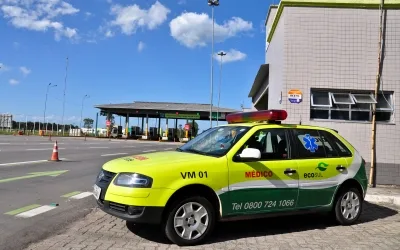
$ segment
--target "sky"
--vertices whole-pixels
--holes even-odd
[[[61,122],[63,106],[63,96],[66,77],[64,122],[79,125],[83,102],[83,118],[95,118],[98,111],[93,105],[113,103],[126,103],[136,101],[153,101],[203,103],[210,104],[211,53],[212,27],[211,8],[205,0],[25,0],[0,0],[0,113],[12,113],[15,120],[32,120],[43,121],[46,93],[50,83],[46,107],[46,118],[51,122]],[[220,107],[240,109],[242,103],[246,107],[251,107],[251,100],[247,97],[259,67],[265,62],[265,19],[271,2],[277,4],[278,0],[253,0],[245,6],[244,1],[234,0],[220,0],[220,5],[214,9],[215,24],[214,53],[214,91],[213,104],[217,105],[220,76],[220,57],[215,54],[222,50],[228,54],[223,57]],[[105,126],[105,117],[99,116],[99,127]],[[201,129],[207,129],[210,122],[199,122]],[[131,126],[138,122],[131,118]]]

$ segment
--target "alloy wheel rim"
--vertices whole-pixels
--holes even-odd
[[[189,240],[194,240],[198,238],[205,233],[209,225],[209,215],[206,209],[200,204],[196,202],[189,202],[184,204],[179,208],[175,214],[174,219],[174,227],[175,231],[182,239]]]
[[[351,191],[349,191],[342,197],[341,202],[341,212],[343,216],[346,220],[353,220],[359,214],[360,208],[360,200],[357,194]]]

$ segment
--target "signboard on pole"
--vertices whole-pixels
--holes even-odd
[[[218,112],[218,119],[225,119],[226,117],[225,113]],[[212,112],[212,119],[217,119],[217,112]],[[210,119],[210,116],[209,117]]]
[[[185,124],[184,129],[184,130],[189,131],[190,129],[190,124]]]
[[[110,126],[111,122],[110,120],[106,120],[106,126]]]
[[[13,116],[10,114],[0,114],[0,128],[10,128],[11,130],[12,126],[12,120]]]
[[[161,118],[178,119],[185,119],[196,120],[200,119],[200,114],[196,113],[187,114],[173,113],[161,113],[160,116]]]

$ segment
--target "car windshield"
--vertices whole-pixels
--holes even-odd
[[[249,130],[249,127],[241,126],[222,126],[209,129],[200,134],[192,140],[191,140],[184,145],[177,149],[179,151],[219,157],[224,155],[228,152],[230,148],[234,146],[237,141]]]

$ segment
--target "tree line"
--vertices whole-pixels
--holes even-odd
[[[37,130],[42,129],[42,130],[46,130],[46,124],[47,124],[47,130],[50,130],[51,132],[52,128],[55,132],[57,130],[57,126],[58,124],[58,129],[61,130],[63,129],[63,125],[62,124],[54,123],[46,123],[44,124],[41,122],[32,122],[30,121],[26,122],[22,122],[12,121],[12,129],[29,130],[33,130],[33,129]],[[70,124],[66,124],[65,127],[65,131],[67,131],[72,128],[72,129],[76,129],[80,127]],[[39,125],[40,123],[40,127],[39,129]]]

